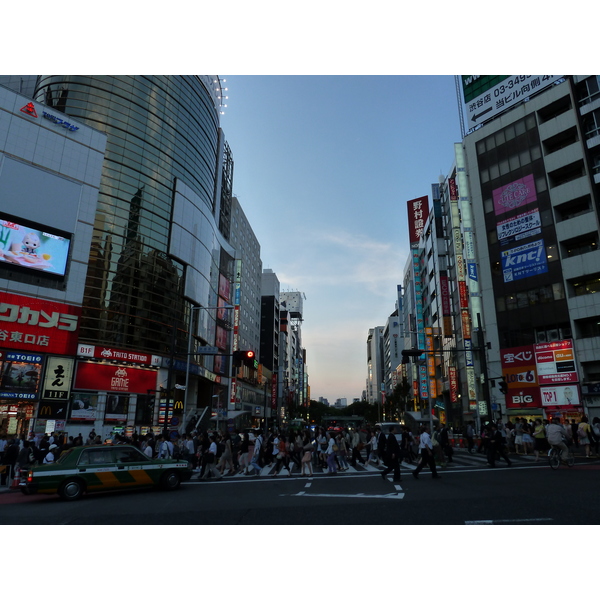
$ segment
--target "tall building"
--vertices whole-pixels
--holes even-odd
[[[383,336],[384,330],[384,326],[378,326],[373,328],[369,329],[367,340],[367,368],[366,391],[366,399],[370,404],[378,403],[382,403],[382,393],[384,389],[385,369]]]
[[[52,76],[32,78],[2,78],[14,89],[32,89],[32,105],[44,118],[44,127],[55,128],[71,138],[53,145],[44,137],[21,137],[20,146],[31,146],[21,158],[29,162],[35,153],[46,161],[44,167],[66,176],[92,179],[94,167],[102,170],[92,209],[83,195],[78,209],[69,205],[62,219],[76,217],[88,224],[89,244],[84,248],[85,236],[74,237],[73,257],[63,283],[71,291],[76,282],[81,291],[76,343],[67,354],[76,361],[69,384],[72,403],[68,424],[83,432],[93,427],[100,433],[123,427],[140,431],[169,425],[176,429],[193,426],[199,416],[227,417],[256,414],[253,410],[241,411],[243,383],[235,387],[230,359],[234,347],[247,346],[259,352],[261,250],[237,200],[233,196],[233,157],[219,124],[222,93],[218,76]],[[103,161],[94,160],[85,144],[95,149],[102,139]],[[42,196],[35,200],[35,213],[44,216]],[[254,403],[257,394],[243,393],[244,398]],[[73,140],[78,140],[80,153],[73,152]],[[73,235],[73,224],[60,228]],[[47,222],[60,220],[59,210]],[[47,294],[31,289],[36,298]],[[32,116],[20,112],[19,120]],[[67,197],[55,207],[68,204]]]
[[[0,85],[0,433],[19,434],[30,430],[41,436],[49,428],[63,427],[67,418],[84,297],[85,281],[107,136],[94,128]],[[156,370],[151,373],[156,381]]]
[[[486,338],[491,347],[488,353],[488,370],[492,377],[504,377],[509,387],[505,398],[495,386],[491,392],[509,416],[544,417],[557,413],[566,418],[577,418],[585,411],[591,416],[600,416],[600,284],[598,240],[599,219],[600,97],[598,76],[580,76],[546,79],[547,87],[543,90],[544,78],[539,75],[520,78],[509,78],[479,90],[480,95],[496,95],[497,86],[512,86],[526,99],[472,131],[463,141],[475,227],[478,239],[480,279]]]

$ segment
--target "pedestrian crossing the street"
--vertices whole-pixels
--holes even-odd
[[[443,472],[477,468],[490,469],[485,453],[469,452],[465,449],[455,449],[452,460],[437,464],[437,468]],[[225,472],[224,479],[244,479],[297,477],[301,476],[301,469],[295,463],[290,463],[291,471],[284,467],[277,473],[274,464],[264,466],[259,474],[253,469],[249,470],[249,475],[237,472]],[[337,476],[380,474],[386,467],[382,464],[378,465],[371,463],[362,464],[357,462],[355,467],[349,464],[347,469],[337,471]],[[534,455],[519,455],[511,454],[509,458],[513,466],[520,466],[533,465],[535,460]],[[401,472],[412,471],[417,467],[417,459],[412,462],[403,461],[401,465]],[[313,466],[313,476],[329,475],[328,468],[317,467]],[[506,467],[507,463],[501,459],[496,459],[496,468]],[[539,465],[546,465],[544,458],[540,457]]]

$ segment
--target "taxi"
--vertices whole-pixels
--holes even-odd
[[[38,493],[47,494],[58,494],[63,500],[75,500],[80,498],[84,493],[130,489],[145,487],[158,487],[168,490],[177,489],[182,481],[190,480],[193,472],[191,465],[186,460],[166,459],[151,459],[133,445],[106,445],[104,446],[80,446],[68,449],[62,453],[55,463],[31,467],[19,487],[24,494]]]

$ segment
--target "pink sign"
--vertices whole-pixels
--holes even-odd
[[[537,200],[533,175],[527,175],[527,176],[512,182],[505,186],[493,190],[494,211],[497,216],[506,212],[523,206]]]

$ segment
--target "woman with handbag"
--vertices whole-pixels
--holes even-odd
[[[331,433],[327,431],[326,435],[327,443],[326,455],[327,459],[326,460],[329,474],[337,474],[336,453],[338,448],[335,442],[335,439]]]

